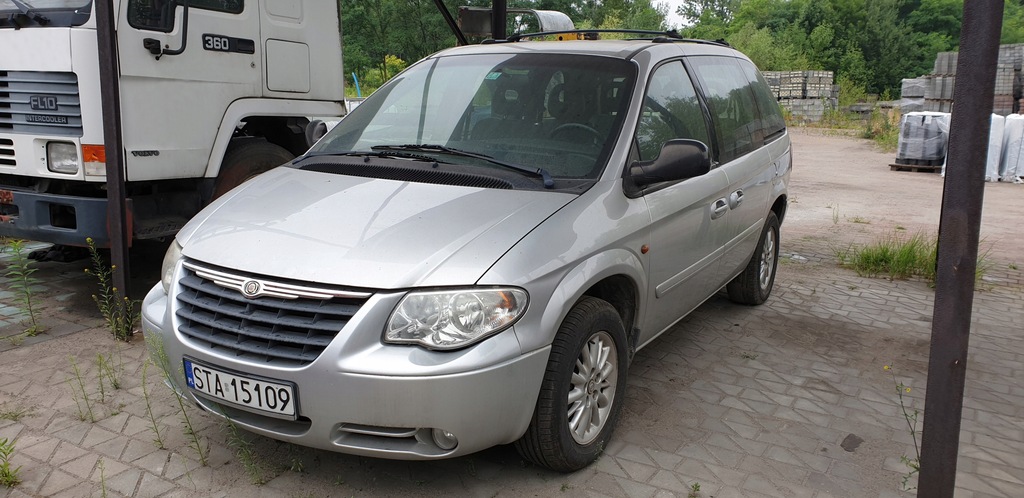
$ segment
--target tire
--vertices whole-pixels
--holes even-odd
[[[775,212],[769,212],[756,248],[745,269],[727,285],[728,296],[734,303],[749,305],[760,305],[766,301],[772,290],[778,264],[779,236],[779,222]]]
[[[262,139],[253,138],[233,139],[229,145],[221,164],[221,168],[214,185],[214,189],[211,200],[216,199],[247,180],[268,170],[292,160],[295,156],[286,149]]]
[[[534,414],[526,432],[514,445],[523,458],[538,465],[560,472],[569,472],[581,469],[598,458],[609,440],[620,414],[624,398],[628,360],[627,340],[621,320],[617,312],[608,302],[592,297],[584,297],[569,311],[554,340]],[[599,369],[590,369],[588,359],[596,359],[603,367]]]

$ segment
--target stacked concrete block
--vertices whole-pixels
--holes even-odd
[[[795,118],[805,122],[816,122],[820,121],[828,109],[833,109],[837,107],[838,88],[834,83],[834,73],[830,71],[814,70],[816,71],[767,71],[763,73],[771,90],[782,106],[788,110]]]
[[[958,52],[944,52],[937,54],[932,74],[917,79],[924,79],[924,91],[923,96],[916,95],[919,91],[916,85],[904,85],[901,97],[901,110],[905,112],[921,110],[939,112],[951,112],[952,107],[958,56]],[[1024,43],[1000,46],[995,83],[993,105],[993,113],[1004,116],[1019,111],[1024,103],[1021,92],[1024,76],[1022,76],[1022,65],[1024,65]],[[907,94],[908,89],[914,94]]]
[[[924,77],[909,79],[903,79],[901,83],[901,92],[900,111],[904,113],[911,112],[918,112],[924,110],[926,89],[930,83],[929,79]]]
[[[804,71],[804,94],[805,98],[822,98],[826,99],[834,97],[833,90],[834,73],[831,71]]]

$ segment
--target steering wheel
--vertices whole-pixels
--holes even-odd
[[[579,123],[565,123],[554,128],[551,132],[552,138],[559,133],[563,133],[575,130],[581,130],[587,132],[593,136],[594,140],[593,144],[596,145],[604,142],[605,136],[603,135],[597,130],[587,125]]]

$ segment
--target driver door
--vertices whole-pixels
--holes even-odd
[[[121,2],[117,30],[120,71],[121,110],[129,180],[203,176],[206,170],[210,151],[228,105],[238,99],[260,95],[262,87],[262,51],[257,0],[190,0],[185,24],[185,7],[178,0],[127,0]],[[149,47],[173,53],[152,54]]]

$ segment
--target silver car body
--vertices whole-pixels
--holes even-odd
[[[451,49],[432,57],[537,51],[619,58],[635,64],[637,79],[623,123],[600,177],[582,193],[535,190],[501,190],[324,174],[281,167],[255,178],[208,206],[177,235],[182,257],[172,262],[169,293],[158,283],[143,300],[143,330],[179,394],[253,432],[302,445],[353,454],[400,459],[431,459],[462,455],[518,440],[530,424],[553,340],[560,323],[579,298],[620,287],[631,296],[621,307],[633,349],[645,346],[738,275],[752,258],[767,215],[774,208],[782,220],[791,161],[788,135],[784,134],[756,150],[712,169],[709,173],[639,196],[624,196],[623,178],[648,78],[661,61],[700,55],[743,58],[738,52],[716,45],[627,41],[575,41],[498,44]],[[237,283],[251,280],[369,295],[313,361],[299,366],[258,360],[214,349],[181,333],[182,283],[198,266]],[[461,350],[434,351],[413,345],[384,343],[381,336],[390,315],[409,290],[502,285],[526,290],[530,300],[524,315],[511,327]],[[186,387],[182,358],[229,373],[293,384],[298,410],[297,419],[272,417],[211,398]],[[434,428],[458,437],[455,449],[443,449],[430,438]]]

